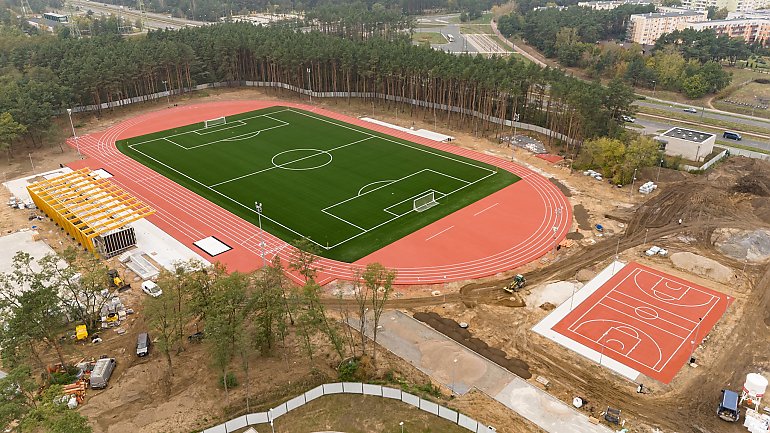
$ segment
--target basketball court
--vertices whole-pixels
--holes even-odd
[[[637,263],[623,264],[616,262],[598,276],[535,327],[535,331],[633,380],[641,373],[660,382],[669,383],[693,354],[695,349],[723,315],[734,299],[721,293]]]

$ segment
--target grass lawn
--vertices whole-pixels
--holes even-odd
[[[436,32],[415,32],[413,35],[413,41],[422,44],[426,43],[431,44],[444,44],[448,43],[447,39],[440,33]]]
[[[443,152],[304,111],[281,106],[227,117],[226,123],[206,128],[200,123],[120,141],[116,144],[122,152],[207,199],[257,225],[256,201],[263,204],[262,225],[265,230],[288,242],[306,237],[318,247],[322,256],[348,262],[352,262],[404,236],[517,181],[516,176],[483,163]]]
[[[691,114],[683,112],[675,112],[644,106],[638,106],[637,112],[642,114],[646,113],[651,114],[668,117],[668,118],[681,120],[710,125],[721,130],[734,130],[746,132],[752,132],[760,134],[770,134],[770,128],[766,128],[759,126],[743,123],[733,122],[707,117],[701,117],[701,113],[695,114]],[[697,110],[702,110],[699,106]],[[698,127],[702,129],[703,127]]]
[[[460,32],[463,34],[488,34],[492,36],[493,32],[490,24],[460,24]]]
[[[301,407],[279,417],[274,423],[275,433],[307,433],[323,431],[336,431],[348,433],[401,433],[400,422],[404,422],[404,433],[468,433],[468,430],[437,416],[429,414],[400,401],[372,396],[360,396],[339,394],[326,396],[316,399]],[[265,429],[264,425],[255,427],[261,432]],[[271,431],[268,425],[266,431]]]

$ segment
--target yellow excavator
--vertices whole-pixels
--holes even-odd
[[[526,280],[524,276],[520,274],[516,274],[510,283],[503,287],[504,291],[510,294],[514,294],[516,292],[520,291],[526,284]]]
[[[122,291],[126,290],[130,288],[130,284],[126,283],[120,276],[117,270],[112,269],[108,271],[108,275],[110,278],[110,283],[112,287],[117,289],[118,291]]]

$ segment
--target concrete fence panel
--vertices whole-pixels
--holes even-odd
[[[419,408],[420,406],[420,398],[412,394],[403,392],[401,394],[401,401],[416,407]]]
[[[288,412],[288,407],[287,409],[286,403],[284,403],[271,409],[268,413],[270,418],[272,419],[276,419],[285,414]]]
[[[366,395],[380,396],[381,398],[383,395],[383,387],[378,385],[364,384],[363,385],[363,393]]]
[[[324,395],[323,389],[323,385],[321,385],[306,392],[305,393],[305,401],[308,402]]]
[[[293,398],[286,402],[287,411],[290,411],[299,407],[305,404],[306,403],[305,399],[304,394],[301,395],[294,398]]]
[[[470,418],[463,414],[459,414],[457,423],[458,425],[474,432],[477,430],[479,423],[471,418]]]
[[[227,433],[250,426],[267,423],[280,417],[312,400],[328,394],[337,394],[344,393],[351,394],[380,396],[384,398],[398,399],[419,409],[438,416],[446,420],[454,423],[470,431],[478,433],[488,433],[492,430],[472,419],[455,411],[409,393],[405,393],[398,389],[376,385],[358,383],[354,382],[337,383],[325,384],[312,389],[266,412],[253,413],[241,416],[216,426],[206,429],[201,433]]]
[[[344,392],[343,385],[342,383],[332,383],[328,384],[324,384],[323,386],[323,390],[324,394],[331,394],[342,393]]]
[[[419,406],[420,409],[434,415],[438,415],[439,413],[439,407],[437,404],[430,401],[424,399],[420,399]]]
[[[269,421],[267,412],[262,412],[258,413],[246,414],[248,425],[253,425],[257,424],[268,423]]]
[[[228,432],[243,428],[248,426],[247,418],[245,415],[240,417],[236,418],[225,423],[225,426]]]
[[[458,412],[455,411],[444,407],[442,406],[438,406],[438,414],[439,416],[452,422],[457,424],[458,422]]]
[[[402,392],[401,390],[388,387],[382,387],[382,396],[386,398],[397,399],[401,400],[402,398]]]
[[[362,394],[364,393],[363,388],[363,384],[359,383],[343,382],[343,389],[345,393],[356,394]]]

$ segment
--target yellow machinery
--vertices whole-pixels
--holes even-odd
[[[87,328],[86,325],[80,325],[76,326],[76,338],[78,341],[86,339],[88,336]]]
[[[33,202],[86,249],[99,256],[109,258],[135,245],[136,239],[130,223],[153,214],[154,210],[107,179],[98,176],[87,167],[54,178],[41,180],[27,187]]]

